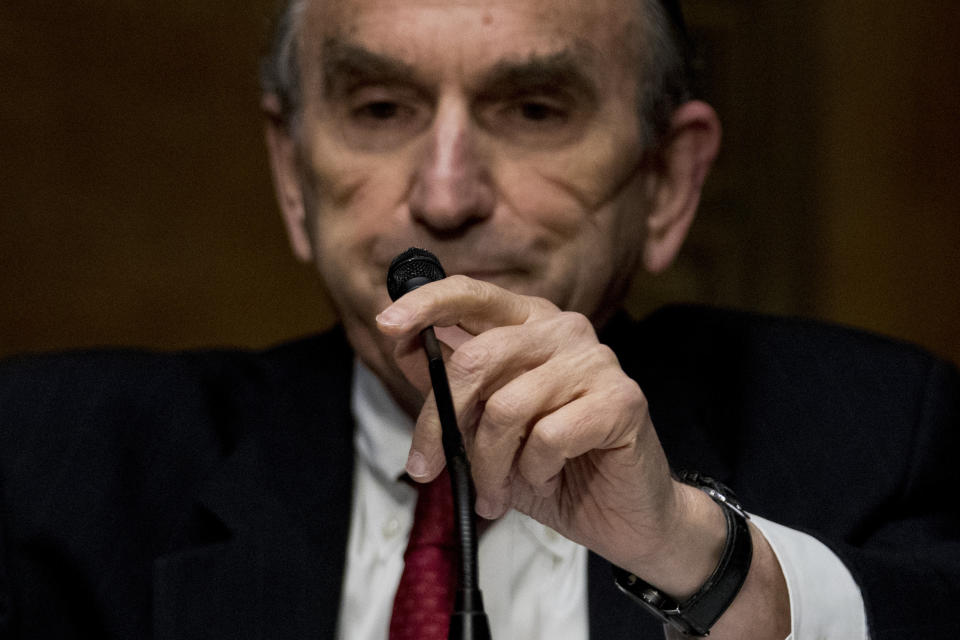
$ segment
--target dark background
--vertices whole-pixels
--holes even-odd
[[[185,3],[168,0],[3,0],[0,11],[0,354],[110,344],[175,348],[202,345],[264,345],[330,325],[331,315],[318,279],[290,256],[272,195],[259,115],[256,67],[268,35],[274,1]],[[667,301],[690,300],[833,320],[919,342],[939,354],[960,362],[960,44],[960,4],[953,0],[810,0],[806,2],[691,0],[684,4],[706,60],[704,89],[725,122],[725,147],[690,242],[675,268],[659,278],[641,277],[631,296],[631,309],[639,314]]]

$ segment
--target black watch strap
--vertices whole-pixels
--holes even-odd
[[[642,605],[665,623],[670,625],[686,635],[702,637],[709,635],[710,629],[731,604],[745,581],[752,560],[753,546],[747,521],[748,517],[730,490],[715,480],[693,473],[680,474],[680,480],[704,490],[712,499],[723,507],[726,523],[727,536],[718,566],[698,591],[684,601],[679,602],[627,571],[614,566],[615,583],[622,591]]]

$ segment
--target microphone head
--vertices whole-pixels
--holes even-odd
[[[393,259],[389,267],[387,277],[387,286],[390,297],[394,301],[406,293],[424,284],[445,278],[446,275],[437,257],[428,251],[417,248],[410,248]]]

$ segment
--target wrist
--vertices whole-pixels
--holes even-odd
[[[663,541],[660,545],[648,547],[643,555],[619,566],[648,582],[678,601],[682,601],[697,591],[714,571],[720,560],[727,537],[726,521],[721,507],[700,489],[674,480],[674,514],[669,525],[661,535]]]
[[[690,571],[680,570],[680,579],[671,581],[668,577],[657,586],[620,567],[613,567],[616,585],[625,593],[664,622],[687,635],[707,636],[711,628],[734,602],[750,573],[754,547],[747,516],[730,490],[720,483],[695,473],[685,473],[680,476],[683,481],[694,485],[720,507],[724,519],[726,534],[719,561],[705,581],[691,594],[684,593]],[[663,562],[655,564],[645,572],[650,575],[675,561],[679,556],[672,555]],[[702,552],[704,548],[694,543],[694,549]]]

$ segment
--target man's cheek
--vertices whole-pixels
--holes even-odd
[[[547,171],[552,167],[530,166],[515,166],[510,171],[504,171],[499,182],[505,198],[517,216],[528,224],[562,238],[577,234],[584,220],[589,204],[588,198],[582,185],[570,180],[570,175],[562,171]]]
[[[331,142],[329,134],[325,143],[315,145],[312,157],[312,168],[317,178],[317,183],[321,192],[331,206],[340,212],[369,211],[376,209],[381,216],[402,201],[408,189],[413,160],[410,151],[378,154],[360,153],[345,148],[335,140]]]
[[[513,200],[522,203],[525,210],[541,212],[544,223],[556,228],[557,232],[575,230],[585,215],[596,210],[615,197],[628,179],[639,167],[639,146],[625,143],[610,131],[599,130],[586,137],[578,145],[549,154],[531,153],[503,162],[501,175],[503,187],[513,194]]]

